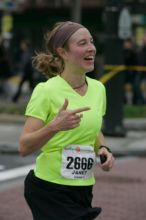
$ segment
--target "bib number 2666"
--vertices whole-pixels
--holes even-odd
[[[73,169],[80,170],[78,169],[86,170],[90,170],[92,167],[94,163],[94,162],[93,158],[89,158],[81,157],[83,158],[78,157],[74,157],[68,156],[67,159],[68,163],[66,167],[68,169]]]

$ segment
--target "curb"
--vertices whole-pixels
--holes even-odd
[[[140,150],[136,149],[136,150],[127,149],[125,150],[112,150],[114,156],[117,157],[125,157],[130,155],[131,157],[134,156],[146,157],[146,149],[142,149]],[[11,144],[12,145],[7,144],[3,144],[2,146],[0,143],[0,154],[15,154],[19,155],[18,149],[19,148],[15,146],[17,145]]]
[[[122,147],[122,144],[120,148],[119,147],[117,148],[116,142],[114,145],[110,147],[112,152],[115,157],[123,157],[131,155],[129,156],[135,156],[146,157],[146,147],[142,145],[138,147],[132,146],[132,147],[130,146],[126,148]],[[0,154],[17,154],[19,155],[18,147],[18,142],[1,142],[0,145]]]
[[[124,118],[123,123],[127,131],[146,131],[146,119],[142,118],[140,119],[125,119]],[[126,156],[130,155],[135,156],[146,156],[146,148],[143,147],[139,149],[119,149],[113,148],[112,150],[114,155],[118,157],[122,156]],[[19,115],[6,114],[2,113],[4,114],[0,114],[0,123],[5,124],[14,124],[14,125],[18,124],[18,126],[24,124],[25,120],[25,116]],[[7,140],[3,142],[0,142],[0,153],[3,154],[19,154],[18,149],[18,143],[16,142],[11,142],[8,140]]]
[[[144,118],[133,118],[135,119],[131,118],[133,119],[125,118],[127,119],[123,119],[123,122],[124,126],[127,130],[131,130],[136,131],[136,130],[140,131],[141,130],[146,131],[146,119]]]
[[[128,156],[132,157],[136,156],[137,157],[146,157],[146,149],[137,150],[139,149],[133,150],[128,149],[124,150],[120,150],[112,151],[114,156],[117,157],[130,157]]]
[[[0,123],[6,123],[11,124],[9,123],[19,124],[23,124],[25,121],[25,116],[13,114],[6,114],[2,113],[1,115],[0,113]]]
[[[0,143],[0,154],[19,154],[18,149],[18,143]]]
[[[123,124],[126,130],[144,130],[145,132],[146,128],[146,119],[144,118],[136,118],[132,119],[126,118],[127,119],[123,119]],[[9,123],[20,124],[24,124],[25,120],[25,116],[21,115],[14,114],[10,114],[0,113],[0,123],[4,123],[11,124]]]

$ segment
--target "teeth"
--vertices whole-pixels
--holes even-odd
[[[87,56],[89,57],[85,57],[85,59],[94,59],[94,56]]]

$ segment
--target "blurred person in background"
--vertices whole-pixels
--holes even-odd
[[[15,93],[12,99],[13,102],[17,102],[19,99],[21,95],[24,83],[28,83],[30,91],[32,91],[34,87],[34,73],[31,60],[32,56],[32,50],[31,43],[29,39],[23,39],[20,43],[19,59],[18,61],[17,68],[21,75],[20,81],[17,88]]]
[[[12,73],[11,67],[11,63],[9,59],[6,51],[4,46],[3,45],[3,41],[0,35],[0,92],[3,97],[4,95],[4,98],[8,98],[9,99],[12,93],[11,92],[11,88],[8,81],[13,74]]]
[[[99,167],[104,171],[108,171],[112,168],[114,161],[113,155],[108,147],[106,147],[106,142],[101,130],[102,126],[102,120],[106,110],[106,95],[104,85],[100,82],[86,76],[87,72],[93,71],[96,51],[92,37],[89,31],[83,25],[69,21],[65,22],[57,23],[46,36],[46,52],[42,52],[33,57],[33,63],[37,70],[49,78],[46,82],[39,83],[35,88],[26,109],[26,120],[22,134],[20,138],[20,144],[19,151],[21,155],[26,156],[40,150],[40,153],[37,158],[35,168],[29,172],[25,180],[25,198],[32,212],[34,220],[92,220],[98,216],[101,211],[100,207],[92,207],[92,190],[95,183],[94,170],[96,163],[96,157],[100,155],[105,158],[102,164],[99,163]]]
[[[141,101],[142,99],[141,103],[143,104],[146,104],[146,71],[142,71],[141,73],[140,71],[140,81],[141,91],[142,97]],[[146,34],[143,39],[143,43],[141,49],[140,47],[139,56],[139,64],[142,66],[146,67]]]
[[[125,104],[135,104],[136,102],[136,95],[137,97],[136,90],[135,86],[136,84],[136,78],[137,72],[134,71],[129,69],[129,67],[131,67],[136,66],[138,62],[137,57],[137,55],[134,44],[132,39],[126,39],[123,43],[123,50],[124,60],[124,64],[128,69],[125,70],[124,77],[124,97]]]

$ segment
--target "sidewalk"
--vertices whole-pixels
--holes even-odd
[[[127,130],[126,137],[106,137],[106,140],[107,144],[111,149],[115,155],[116,156],[120,156],[137,155],[142,156],[146,155],[146,119],[125,119],[124,121],[124,125]],[[18,146],[18,142],[24,123],[24,117],[22,116],[0,114],[0,153],[17,153]]]

